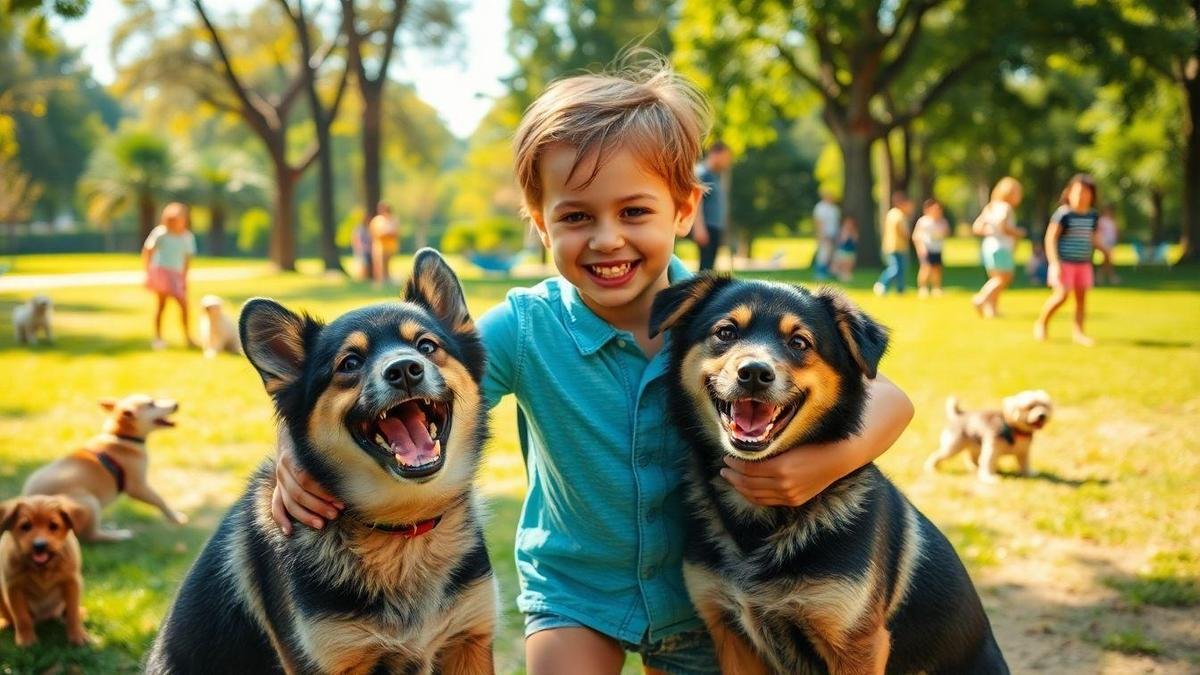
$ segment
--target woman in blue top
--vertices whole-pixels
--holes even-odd
[[[638,76],[579,75],[554,84],[527,110],[515,138],[516,172],[526,211],[561,275],[528,289],[516,289],[477,322],[489,357],[483,386],[490,405],[511,392],[528,419],[528,487],[516,537],[516,561],[521,584],[518,606],[526,615],[525,665],[529,673],[619,673],[627,651],[639,652],[647,672],[718,673],[713,647],[688,598],[682,576],[682,465],[686,450],[667,418],[664,338],[648,335],[649,313],[654,294],[689,274],[672,254],[676,239],[689,232],[702,194],[692,170],[706,126],[707,106],[697,91],[664,68]],[[899,435],[913,414],[908,398],[884,377],[875,379],[864,434],[842,444],[797,447],[776,459],[751,464],[732,460],[724,475],[749,501],[767,505],[798,505],[883,452]],[[289,514],[316,527],[337,516],[339,504],[295,466],[285,442],[279,453],[274,517],[287,532]]]

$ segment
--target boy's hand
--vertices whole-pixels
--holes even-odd
[[[861,434],[841,441],[795,447],[763,461],[749,462],[730,457],[725,458],[726,468],[721,470],[721,475],[750,502],[764,506],[798,506],[804,504],[837,480],[874,460],[891,446],[911,421],[914,411],[912,403],[900,389],[880,373],[869,385],[869,398],[863,414],[863,429]]]
[[[1061,286],[1061,265],[1058,263],[1050,263],[1048,267],[1047,279],[1049,287],[1058,288]]]
[[[297,465],[290,436],[285,429],[280,429],[276,457],[276,483],[272,497],[272,516],[285,535],[292,535],[292,517],[317,529],[321,529],[327,520],[335,520],[345,506],[328,492],[307,472]]]

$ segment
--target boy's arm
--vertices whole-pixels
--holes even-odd
[[[767,460],[752,463],[726,456],[727,467],[720,474],[751,502],[765,506],[800,506],[818,494],[835,481],[874,460],[891,446],[911,421],[914,409],[910,399],[894,384],[880,373],[870,384],[868,402],[863,414],[864,426],[860,434],[838,442],[795,447]]]

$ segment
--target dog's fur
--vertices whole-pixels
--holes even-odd
[[[796,446],[842,440],[859,431],[868,387],[887,345],[886,331],[834,290],[812,293],[800,287],[703,275],[673,286],[656,296],[652,310],[651,333],[671,327],[670,413],[693,452],[686,487],[689,519],[684,574],[690,596],[713,636],[724,673],[1004,673],[1008,671],[973,585],[948,540],[871,464],[849,474],[800,507],[763,507],[750,502],[719,475],[727,455],[756,462]]]
[[[28,301],[13,308],[12,313],[12,321],[15,339],[19,344],[38,343],[38,332],[40,331],[47,342],[53,342],[52,321],[52,313],[53,303],[49,297],[40,294],[32,297]]]
[[[201,344],[206,357],[213,358],[221,351],[242,355],[242,350],[240,338],[237,328],[231,319],[223,311],[221,298],[214,295],[206,295],[200,300],[203,313],[200,319],[200,326]]]
[[[968,456],[981,481],[994,482],[998,479],[997,468],[999,456],[1014,455],[1017,459],[1022,474],[1027,477],[1033,475],[1029,457],[1034,432],[1044,427],[1052,417],[1053,403],[1048,393],[1042,390],[1026,390],[1004,399],[1000,410],[961,411],[957,398],[951,396],[946,403],[947,424],[942,433],[939,449],[928,458],[925,465],[926,471],[934,471],[946,460],[964,449],[969,449]]]
[[[17,497],[0,504],[0,630],[9,625],[14,627],[16,644],[24,648],[37,643],[35,624],[46,619],[59,618],[65,620],[68,642],[77,645],[88,643],[89,637],[83,625],[81,598],[83,586],[81,550],[74,532],[74,521],[83,515],[83,508],[68,498],[59,496]]]
[[[350,312],[327,326],[266,299],[253,299],[241,310],[240,329],[247,357],[258,370],[295,445],[296,461],[348,507],[341,517],[319,530],[300,528],[287,538],[272,520],[270,503],[275,480],[273,462],[266,462],[217,530],[186,578],[154,644],[146,666],[149,673],[251,672],[398,673],[491,673],[497,590],[483,538],[473,481],[486,432],[486,411],[480,390],[485,357],[457,278],[439,255],[428,249],[418,252],[403,303],[379,304]],[[383,414],[415,424],[442,423],[429,437],[445,444],[444,451],[415,455],[421,462],[409,463],[384,427]],[[427,521],[442,518],[431,531],[409,538],[379,528]],[[395,379],[395,367],[413,368],[419,363],[420,382]],[[384,434],[391,451],[372,440]],[[424,402],[419,419],[410,408]]]
[[[178,410],[178,403],[168,399],[156,400],[140,393],[119,400],[103,399],[100,404],[109,414],[100,433],[75,452],[38,469],[27,478],[23,490],[24,495],[67,495],[85,509],[74,522],[75,530],[83,540],[92,542],[128,540],[133,536],[132,531],[101,529],[101,511],[120,495],[117,473],[124,479],[123,491],[131,497],[156,507],[174,524],[187,523],[186,515],[172,509],[148,482],[147,436],[156,429],[173,427],[175,423],[168,418]],[[105,466],[106,461],[121,467],[116,473]]]

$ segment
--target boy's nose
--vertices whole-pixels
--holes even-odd
[[[591,249],[599,251],[610,251],[619,249],[624,246],[624,240],[618,225],[602,221],[597,224],[589,243]]]

